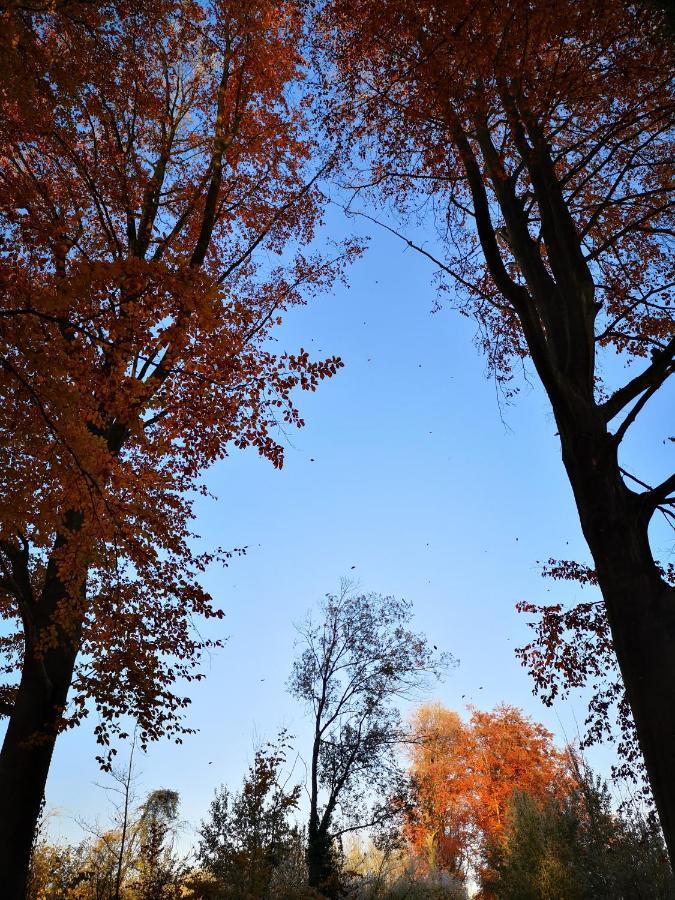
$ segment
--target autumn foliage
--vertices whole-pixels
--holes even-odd
[[[104,724],[120,703],[140,715],[149,733],[168,725],[163,713],[153,720],[152,705],[168,699],[163,682],[186,672],[197,646],[187,627],[188,613],[219,615],[192,576],[217,556],[192,554],[188,522],[199,471],[226,453],[227,445],[252,446],[279,467],[283,452],[273,433],[278,422],[302,424],[290,396],[294,387],[313,388],[341,364],[334,358],[314,364],[305,352],[274,356],[264,343],[283,310],[304,300],[303,290],[329,282],[340,264],[298,255],[272,272],[260,272],[251,257],[259,243],[279,253],[291,238],[309,239],[319,210],[305,168],[311,149],[298,111],[289,110],[283,91],[300,76],[300,15],[293,5],[154,4],[115,14],[115,6],[94,10],[88,28],[58,29],[46,18],[41,33],[52,90],[37,99],[34,119],[7,116],[3,121],[0,200],[2,213],[2,467],[13,474],[0,499],[6,618],[29,618],[30,604],[53,573],[65,587],[50,623],[28,635],[32,652],[42,653],[63,634],[79,632],[85,660],[77,676],[80,700],[97,692]],[[158,661],[164,653],[174,653],[186,662],[171,673]]]
[[[513,365],[529,354],[539,366],[538,350],[557,342],[555,326],[566,311],[560,296],[584,277],[589,325],[595,323],[595,335],[575,350],[585,358],[585,378],[596,377],[598,394],[606,398],[610,388],[593,364],[595,354],[609,347],[644,358],[671,338],[672,259],[666,238],[670,233],[672,136],[671,47],[653,34],[651,17],[614,0],[555,2],[473,3],[466,0],[435,0],[413,5],[395,0],[383,4],[335,1],[327,6],[325,21],[333,43],[331,51],[354,101],[345,114],[364,143],[359,185],[404,211],[428,198],[438,216],[438,231],[446,240],[437,259],[453,279],[442,291],[458,291],[466,309],[481,321],[484,346],[497,377],[509,380]],[[572,346],[555,360],[562,376],[576,362]],[[544,185],[560,194],[544,209]],[[521,308],[529,291],[529,315]],[[561,202],[567,210],[563,227]]]
[[[467,723],[457,714],[437,704],[428,704],[417,709],[412,726],[411,772],[414,784],[414,798],[405,829],[410,844],[430,870],[439,869],[464,879],[468,871],[480,870],[484,865],[487,852],[502,840],[507,823],[509,807],[515,791],[521,791],[538,801],[564,794],[569,788],[566,757],[555,748],[551,733],[514,707],[502,705],[490,713],[472,709]]]
[[[192,628],[195,619],[223,616],[199,581],[207,566],[230,558],[222,548],[201,552],[191,524],[194,498],[207,493],[200,474],[232,448],[252,448],[279,468],[284,460],[278,429],[303,423],[294,399],[296,388],[312,390],[341,366],[338,356],[314,361],[305,350],[276,352],[271,339],[285,311],[332,284],[359,248],[349,243],[317,254],[310,249],[325,201],[316,184],[329,168],[342,163],[356,197],[369,196],[409,221],[430,207],[439,238],[437,253],[406,240],[438,265],[440,290],[476,319],[491,371],[508,394],[515,369],[531,361],[551,404],[561,450],[604,604],[600,614],[582,606],[570,618],[543,609],[544,650],[525,648],[541,686],[555,684],[561,629],[588,630],[576,677],[597,675],[590,647],[616,654],[627,697],[614,679],[608,697],[630,708],[671,856],[675,855],[675,719],[662,711],[675,707],[675,595],[650,546],[649,526],[657,510],[673,521],[675,475],[653,482],[626,468],[623,441],[646,406],[675,371],[672,168],[675,115],[672,44],[664,39],[663,20],[651,6],[614,0],[514,0],[508,4],[467,0],[332,0],[323,4],[261,0],[38,0],[0,6],[0,610],[3,659],[0,710],[9,720],[0,760],[0,879],[17,898],[57,733],[96,710],[102,763],[108,766],[127,714],[138,722],[141,745],[166,733],[180,740],[186,698],[174,683],[200,677],[196,664],[209,643]],[[466,833],[499,835],[506,797],[517,777],[532,777],[535,795],[554,774],[531,764],[548,738],[506,709],[491,719],[445,723],[480,776],[481,813],[447,802]],[[306,84],[309,43],[322,70]],[[460,851],[449,843],[438,850],[453,860]]]
[[[336,356],[314,362],[304,350],[273,353],[268,339],[285,310],[331,284],[355,248],[337,247],[325,257],[304,251],[320,218],[321,200],[314,184],[326,162],[312,137],[301,98],[304,20],[300,4],[258,2],[67,3],[6,11],[2,18],[24,87],[0,93],[0,286],[0,466],[4,474],[0,494],[0,614],[6,623],[3,710],[11,716],[0,777],[15,783],[10,757],[26,739],[53,743],[56,732],[97,708],[99,741],[106,747],[122,713],[140,722],[141,742],[185,730],[179,719],[187,701],[172,688],[177,678],[190,679],[205,643],[191,628],[194,618],[223,615],[197,580],[206,565],[228,559],[220,550],[197,554],[190,526],[194,496],[205,493],[199,473],[234,447],[252,447],[279,468],[284,460],[277,427],[303,424],[291,396],[295,388],[312,390],[342,364]],[[72,706],[65,703],[73,679]]]

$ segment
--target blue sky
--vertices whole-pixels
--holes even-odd
[[[501,702],[513,703],[549,727],[560,741],[574,737],[585,713],[580,697],[547,709],[532,694],[531,683],[512,651],[529,637],[524,619],[514,611],[516,601],[579,600],[580,588],[543,581],[537,563],[550,557],[588,560],[562,463],[550,408],[534,377],[520,382],[520,395],[507,406],[485,374],[485,361],[474,345],[475,325],[449,308],[433,313],[432,266],[385,232],[375,233],[369,251],[349,272],[350,285],[290,313],[278,334],[280,346],[292,350],[304,346],[319,355],[340,354],[346,367],[314,394],[297,395],[307,427],[288,435],[285,467],[279,472],[251,451],[237,452],[205,473],[206,482],[219,501],[200,501],[196,528],[207,545],[249,548],[225,570],[211,570],[204,581],[227,613],[225,620],[204,632],[229,637],[226,647],[206,661],[207,680],[191,687],[190,724],[200,730],[180,747],[164,741],[139,758],[140,791],[169,786],[181,792],[183,818],[195,825],[206,811],[214,789],[221,782],[238,787],[256,743],[287,726],[301,755],[307,746],[307,723],[302,709],[284,690],[294,654],[294,624],[324,594],[337,589],[341,575],[354,576],[363,590],[401,595],[414,601],[416,627],[457,658],[459,665],[429,696],[460,712],[468,702],[486,710]],[[57,812],[51,832],[70,838],[81,834],[73,819],[105,819],[106,798],[93,782],[106,780],[96,768],[92,721],[58,739],[47,792],[47,807]],[[647,480],[667,474],[664,421],[672,419],[672,395],[656,400],[626,447],[626,457]],[[354,228],[332,213],[326,230],[335,238]],[[590,759],[606,769],[612,754],[595,750]],[[666,547],[667,533],[656,532],[656,548]]]

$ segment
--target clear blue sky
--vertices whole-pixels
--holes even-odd
[[[278,472],[252,452],[236,452],[206,473],[206,482],[219,501],[200,501],[196,528],[208,545],[248,546],[248,554],[224,570],[210,570],[206,583],[227,613],[225,621],[207,631],[229,636],[228,644],[207,663],[207,680],[191,688],[190,724],[200,731],[179,747],[164,741],[139,758],[141,790],[168,786],[181,792],[183,817],[195,825],[207,809],[214,787],[222,781],[236,788],[252,755],[252,744],[287,726],[302,754],[308,740],[303,710],[286,693],[285,684],[294,654],[294,625],[324,593],[337,589],[341,575],[354,575],[363,589],[401,595],[414,601],[416,627],[459,660],[459,666],[430,696],[459,711],[468,702],[487,709],[502,701],[515,704],[548,726],[562,742],[574,736],[585,710],[579,698],[548,710],[532,695],[531,684],[512,649],[529,638],[524,620],[513,610],[517,600],[578,600],[581,591],[573,585],[558,586],[541,579],[537,562],[551,557],[587,559],[548,404],[533,375],[513,404],[506,407],[485,372],[485,361],[474,345],[475,325],[449,308],[433,314],[432,266],[384,232],[378,232],[364,258],[350,270],[349,285],[290,314],[278,334],[280,346],[342,356],[346,367],[314,394],[297,395],[307,427],[288,436],[285,468]],[[71,817],[104,818],[105,798],[92,784],[103,779],[94,761],[93,718],[58,740],[47,792],[47,807],[61,812],[53,831],[71,838],[80,834]],[[647,480],[668,474],[663,422],[672,419],[672,394],[649,406],[644,422],[625,449]],[[355,229],[331,213],[327,230],[333,237]],[[605,768],[611,756],[601,752],[591,758]],[[666,547],[666,532],[657,534],[657,545]]]

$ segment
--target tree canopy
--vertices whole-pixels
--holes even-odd
[[[675,475],[655,482],[626,463],[624,440],[650,401],[675,371],[672,165],[675,116],[672,46],[656,8],[610,0],[478,3],[467,0],[429,0],[420,4],[333,1],[322,13],[329,66],[325,86],[333,131],[344,138],[344,158],[350,170],[347,211],[359,213],[359,195],[395,209],[404,222],[398,227],[384,224],[437,265],[441,300],[447,292],[462,312],[475,318],[491,370],[507,392],[516,369],[532,363],[552,406],[562,458],[594,565],[590,569],[572,561],[551,561],[558,571],[596,578],[604,602],[596,617],[580,614],[568,620],[588,628],[579,637],[600,648],[608,632],[626,692],[623,714],[629,708],[671,854],[675,853],[675,756],[675,722],[661,712],[675,705],[674,589],[650,544],[650,525],[657,511],[673,522]],[[437,228],[439,249],[406,236],[405,230],[429,212]],[[545,666],[556,654],[541,653],[536,677],[554,682],[556,671]],[[608,699],[604,691],[591,718]]]
[[[96,708],[98,740],[106,748],[124,713],[138,720],[141,744],[166,733],[180,738],[185,699],[172,685],[192,678],[205,642],[191,627],[196,618],[223,616],[198,580],[207,565],[229,558],[217,547],[199,554],[191,526],[193,497],[207,493],[199,473],[234,448],[252,447],[278,467],[284,460],[276,429],[303,424],[291,395],[295,388],[313,390],[342,365],[337,356],[313,361],[306,351],[273,353],[268,338],[287,308],[303,303],[338,277],[355,248],[343,245],[318,256],[306,249],[322,212],[315,181],[327,161],[311,132],[302,98],[304,23],[302,4],[259,1],[160,3],[66,3],[6,12],[27,103],[7,89],[0,96],[0,277],[4,297],[0,315],[0,467],[0,614],[5,622],[3,710],[10,718],[0,763],[0,802],[35,820],[56,733]],[[8,827],[6,847],[22,833],[24,859],[29,824]],[[32,764],[21,746],[27,739],[43,743]]]

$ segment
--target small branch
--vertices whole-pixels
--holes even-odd
[[[633,475],[622,467],[619,467],[619,471],[625,476],[637,484],[643,487],[648,491],[655,489],[650,485]]]
[[[457,271],[439,259],[423,247],[416,243],[394,228],[362,211],[341,207],[347,216],[358,216],[368,220],[395,236],[410,248],[416,251],[428,259],[442,271],[449,275],[469,291],[477,294],[495,308],[501,311],[510,310],[510,306],[506,303],[499,303],[472,283],[463,278]]]
[[[633,424],[641,410],[642,410],[650,398],[656,393],[668,376],[667,371],[646,391],[640,397],[626,416],[613,436],[616,446],[622,441],[629,427]]]

